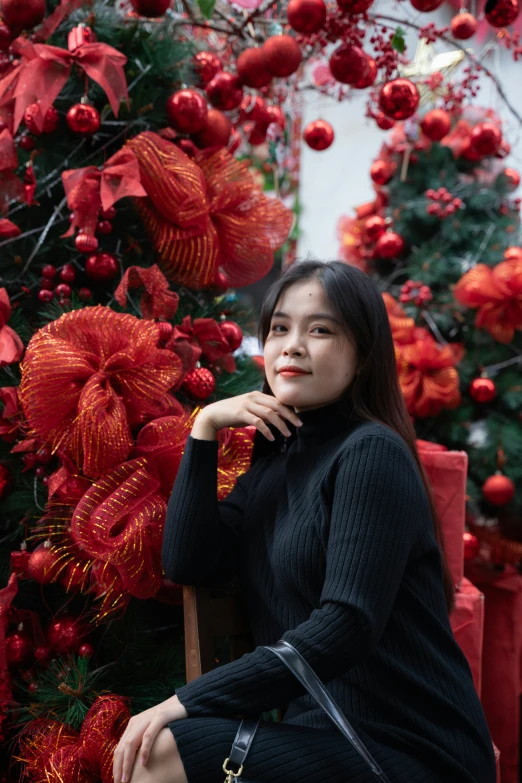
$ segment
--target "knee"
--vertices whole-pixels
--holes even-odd
[[[151,748],[149,758],[145,767],[141,763],[140,755],[138,750],[129,783],[170,783],[177,778],[173,774],[181,765],[181,761],[178,750],[173,734],[169,728],[164,728],[158,734]]]

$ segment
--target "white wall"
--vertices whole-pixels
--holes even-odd
[[[311,91],[304,91],[303,96],[303,129],[309,121],[321,118],[330,122],[335,132],[335,140],[330,148],[322,152],[314,152],[303,141],[301,155],[300,197],[303,209],[300,222],[301,232],[298,248],[299,257],[336,258],[338,253],[337,224],[340,215],[353,213],[353,207],[375,197],[368,170],[387,134],[364,116],[367,91],[354,91],[354,99],[340,103]],[[522,59],[515,63],[510,52],[498,47],[482,58],[485,65],[496,74],[514,107],[522,116]],[[488,79],[484,78],[475,104],[494,108],[502,118],[504,135],[512,146],[512,152],[505,164],[522,171],[522,135],[519,125],[502,103]],[[383,13],[392,13],[396,16],[407,14],[411,20],[424,25],[433,20],[438,26],[448,25],[452,12],[446,9],[435,14],[419,14],[406,2],[402,2],[398,10],[390,0],[380,0],[372,6]],[[407,35],[408,52],[411,57],[415,51],[416,37],[414,32]],[[471,40],[464,44],[480,56],[487,42],[481,45]],[[448,51],[437,44],[437,50]]]

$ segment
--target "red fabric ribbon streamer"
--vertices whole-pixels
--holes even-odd
[[[34,44],[25,38],[19,37],[11,45],[11,50],[20,57],[20,63],[0,81],[0,105],[7,104],[14,100],[13,130],[16,131],[22,120],[27,107],[37,101],[40,106],[40,113],[35,119],[36,124],[42,127],[46,113],[68,80],[73,62],[82,68],[88,76],[100,85],[106,94],[114,114],[118,115],[120,100],[125,99],[128,103],[128,94],[125,74],[123,68],[128,58],[106,43],[88,43],[79,47],[72,53],[60,48],[41,43]]]
[[[21,231],[18,226],[8,219],[2,218],[0,221],[0,239],[7,239],[14,238],[20,235]]]
[[[176,313],[179,301],[178,293],[169,290],[169,283],[157,265],[147,268],[136,266],[129,267],[122,278],[114,294],[115,299],[124,308],[126,304],[126,298],[128,290],[143,287],[145,291],[140,298],[140,307],[143,318],[152,319],[170,319]]]
[[[10,327],[7,324],[11,314],[11,307],[8,294],[5,288],[0,288],[0,367],[17,362],[22,356],[24,349],[23,343],[17,333]]]
[[[5,210],[10,200],[24,200],[24,187],[18,176],[14,172],[18,165],[18,158],[15,143],[11,133],[6,127],[0,134],[0,210]],[[18,234],[8,233],[8,222],[10,225],[10,230],[12,233],[14,224],[9,221],[5,223],[0,224],[0,238],[9,238]]]
[[[227,372],[235,372],[235,362],[232,356],[229,345],[215,320],[211,318],[196,318],[193,322],[191,316],[185,316],[180,325],[175,325],[171,335],[165,345],[166,348],[174,351],[182,361],[184,374],[192,370],[202,354],[213,364],[222,359],[226,360],[224,366]]]
[[[67,203],[74,216],[70,228],[63,236],[69,236],[73,234],[76,227],[87,233],[93,233],[100,209],[107,210],[119,199],[129,196],[142,196],[147,195],[141,184],[138,162],[133,152],[129,147],[125,147],[110,158],[101,169],[95,166],[90,166],[78,169],[67,170],[61,175],[67,199]]]

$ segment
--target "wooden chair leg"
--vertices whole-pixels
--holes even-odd
[[[183,585],[183,592],[185,647],[186,675],[187,684],[202,674],[214,668],[213,643],[211,620],[209,615],[210,603],[210,594],[208,588]]]

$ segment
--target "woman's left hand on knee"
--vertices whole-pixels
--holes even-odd
[[[113,769],[114,783],[125,783],[129,781],[134,764],[136,755],[141,745],[140,759],[143,766],[147,763],[152,746],[159,732],[170,722],[188,717],[188,714],[176,695],[170,698],[156,706],[134,716],[130,719],[114,753],[113,762]]]

